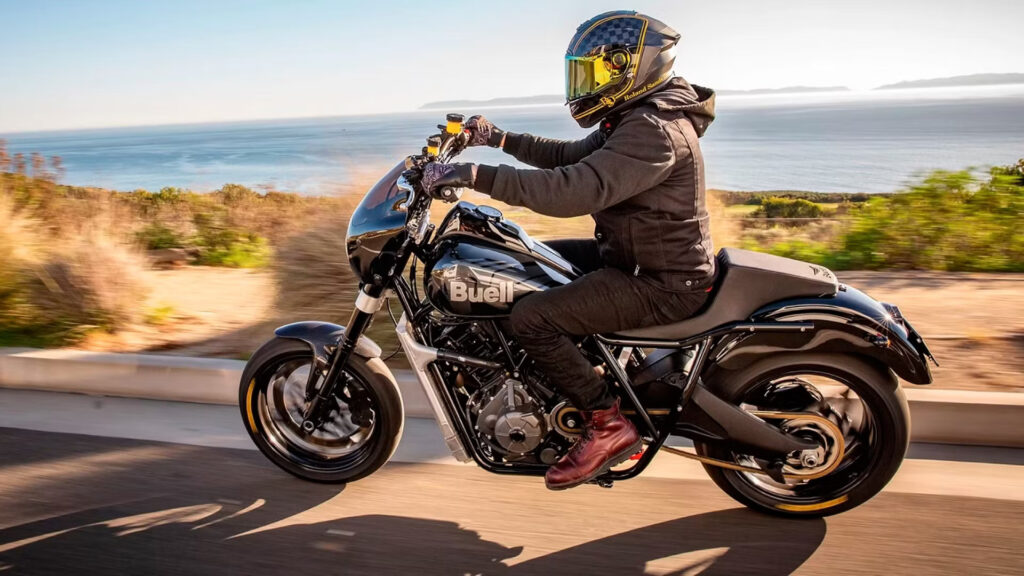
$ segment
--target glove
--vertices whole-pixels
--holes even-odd
[[[481,146],[485,145],[496,148],[500,146],[506,132],[498,128],[483,116],[479,115],[475,115],[465,122],[464,128],[470,132],[470,137],[467,146]]]
[[[471,187],[475,184],[477,172],[477,165],[468,163],[443,164],[435,162],[431,162],[424,166],[422,172],[421,185],[423,189],[435,196],[443,188],[449,187],[454,188]],[[449,200],[445,196],[440,199]]]

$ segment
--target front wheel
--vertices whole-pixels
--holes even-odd
[[[393,453],[401,437],[404,414],[398,388],[389,370],[379,358],[369,359],[353,356],[339,377],[343,379],[336,387],[335,405],[324,423],[312,432],[306,432],[301,426],[306,405],[307,385],[313,358],[311,348],[305,343],[294,339],[276,338],[264,344],[247,363],[240,383],[239,398],[242,417],[250,436],[264,455],[281,468],[303,479],[329,483],[350,482],[367,476],[385,464]],[[324,380],[321,376],[315,388],[322,386]]]
[[[764,360],[737,372],[716,374],[708,386],[743,409],[757,413],[809,413],[826,418],[836,426],[822,426],[806,419],[795,418],[765,421],[808,439],[821,439],[821,455],[810,462],[828,473],[819,477],[798,460],[786,463],[784,481],[778,481],[764,474],[704,465],[711,479],[734,499],[753,509],[779,515],[813,517],[835,514],[855,507],[877,494],[897,472],[909,445],[910,418],[908,404],[896,378],[891,371],[855,357],[824,355],[801,357],[780,356]],[[738,452],[726,445],[695,443],[699,455],[747,467],[762,468],[755,458]],[[841,438],[831,438],[838,429]]]

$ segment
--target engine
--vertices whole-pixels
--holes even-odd
[[[530,461],[550,464],[556,461],[578,434],[581,420],[577,411],[544,384],[543,379],[526,367],[510,376],[502,371],[447,365],[443,372],[458,397],[463,398],[467,418],[485,451],[494,459],[508,461]],[[507,356],[498,336],[492,333],[493,325],[470,323],[444,327],[435,341],[440,346],[478,357],[499,359]],[[521,360],[525,353],[517,350],[516,358]]]

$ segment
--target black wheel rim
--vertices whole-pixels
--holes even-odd
[[[811,386],[822,395],[827,408],[814,411],[822,416],[829,417],[842,431],[846,448],[842,460],[832,472],[820,478],[805,480],[789,480],[780,484],[764,474],[737,472],[734,476],[745,488],[768,498],[774,503],[788,504],[799,510],[803,506],[841,500],[872,474],[880,459],[878,409],[875,405],[877,398],[859,382],[841,375],[811,370],[793,370],[758,382],[744,394],[741,407],[748,410],[777,410],[781,408],[765,401],[771,397],[765,390],[784,381],[798,380]],[[756,465],[751,457],[733,453],[734,462],[747,466]]]
[[[305,432],[301,426],[307,380],[312,361],[308,353],[279,357],[262,368],[256,377],[258,394],[252,399],[254,411],[265,439],[270,448],[282,458],[311,471],[335,473],[354,469],[371,457],[380,434],[380,400],[372,386],[356,372],[346,370],[341,373],[337,391],[347,391],[349,395],[361,395],[366,401],[370,417],[368,424],[357,424],[347,403],[340,398],[335,398],[336,405],[323,425],[311,433]],[[324,385],[322,377],[316,387]]]

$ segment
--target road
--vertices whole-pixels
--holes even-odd
[[[445,459],[428,421],[411,422],[397,460],[369,478],[346,486],[317,485],[288,477],[242,443],[244,433],[229,407],[87,397],[49,393],[0,391],[0,571],[4,574],[590,574],[1024,574],[1024,456],[1021,451],[918,445],[890,488],[859,509],[821,520],[784,520],[753,513],[738,506],[692,468],[671,468],[678,459],[660,456],[666,463],[651,476],[617,484],[612,490],[589,486],[558,493],[547,491],[539,479],[498,477]],[[178,443],[157,441],[170,434]]]

